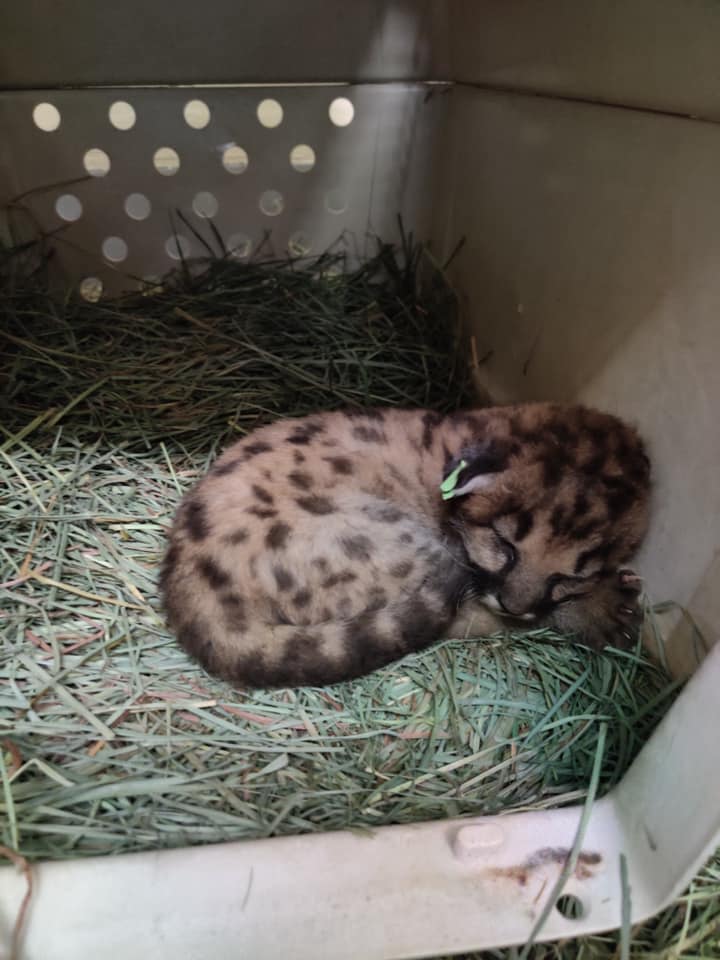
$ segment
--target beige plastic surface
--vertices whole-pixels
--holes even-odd
[[[448,25],[449,8],[446,0],[353,0],[343,3],[320,0],[251,0],[175,0],[171,5],[143,0],[125,0],[121,3],[73,0],[72,6],[51,0],[0,3],[0,88],[37,88],[72,85],[254,83],[353,81],[358,82],[445,79],[449,76]]]
[[[710,0],[513,0],[450,0],[452,78],[459,81],[562,97],[603,101],[621,106],[673,112],[720,120],[720,59],[717,52],[720,33],[720,5]]]

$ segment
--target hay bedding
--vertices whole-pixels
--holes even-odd
[[[551,806],[581,801],[586,794],[601,724],[608,726],[599,779],[601,791],[615,784],[674,697],[674,685],[638,653],[590,653],[546,634],[447,642],[359,681],[326,689],[240,693],[212,680],[188,660],[166,632],[157,604],[156,576],[166,529],[181,494],[203,473],[221,445],[276,417],[351,404],[420,404],[448,410],[469,401],[467,380],[452,339],[453,301],[441,284],[430,283],[418,304],[418,254],[384,247],[363,267],[344,271],[342,257],[325,256],[313,264],[210,262],[200,277],[184,271],[166,281],[162,293],[94,305],[51,297],[42,272],[16,269],[21,250],[5,251],[1,319],[0,562],[0,737],[2,844],[28,858],[61,858],[350,827],[362,830],[389,823]],[[720,862],[714,861],[677,907],[637,933],[637,957],[677,942],[714,950],[720,906]],[[615,936],[577,941],[584,956],[613,956]],[[553,945],[534,947],[534,956],[578,955]]]

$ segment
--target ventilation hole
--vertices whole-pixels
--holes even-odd
[[[169,257],[175,260],[185,259],[189,256],[191,248],[189,240],[184,235],[176,235],[169,237],[165,244],[165,249]]]
[[[267,128],[273,128],[278,126],[282,123],[283,117],[283,109],[279,102],[273,99],[265,99],[258,104],[257,115],[260,124]]]
[[[109,171],[111,166],[109,157],[103,150],[96,148],[92,148],[85,153],[83,160],[84,167],[88,174],[94,177],[104,177]]]
[[[167,147],[162,147],[155,151],[153,158],[153,164],[158,173],[164,176],[171,176],[176,174],[180,167],[180,160],[178,154],[174,149]]]
[[[330,119],[334,125],[341,127],[349,125],[352,121],[354,117],[354,107],[350,100],[346,98],[337,98],[330,103],[329,112]]]
[[[219,204],[215,196],[211,192],[202,191],[197,194],[193,200],[192,205],[193,210],[198,217],[207,218],[213,218],[217,213],[219,208]]]
[[[276,216],[282,213],[284,206],[284,201],[281,193],[276,190],[267,190],[261,195],[259,203],[260,209],[266,216]]]
[[[290,162],[293,168],[299,172],[307,172],[314,167],[316,158],[314,150],[309,145],[301,144],[294,147],[290,153]]]
[[[150,215],[151,209],[151,204],[147,196],[141,193],[132,193],[126,197],[124,204],[124,208],[127,215],[134,220],[144,220]]]
[[[572,920],[579,920],[584,916],[585,912],[584,906],[582,902],[578,897],[571,894],[563,894],[557,901],[555,906],[559,913],[566,918]]]
[[[335,279],[343,275],[343,268],[336,264],[334,264],[323,269],[315,274],[316,279],[321,279],[326,281]]]
[[[33,110],[33,120],[36,126],[41,130],[47,132],[52,132],[58,129],[61,122],[61,117],[57,108],[53,105],[49,103],[40,103],[35,106]]]
[[[345,194],[339,189],[332,189],[326,194],[325,201],[326,210],[330,213],[336,215],[344,213],[348,208],[348,203]]]
[[[224,167],[229,173],[236,174],[244,173],[248,165],[248,155],[244,149],[233,144],[224,149],[222,156],[222,162]]]
[[[136,119],[136,114],[132,105],[124,101],[116,101],[110,107],[108,113],[109,119],[112,126],[119,130],[125,131],[130,129],[135,125]]]
[[[227,247],[229,255],[234,259],[245,259],[250,255],[252,248],[252,241],[248,236],[242,233],[235,233],[230,236],[227,241]]]
[[[117,263],[124,261],[128,254],[128,247],[125,241],[119,237],[112,236],[106,238],[102,244],[102,252],[104,257],[110,262]]]
[[[138,284],[138,288],[143,295],[148,296],[154,295],[162,292],[163,288],[162,283],[162,279],[156,275],[150,275],[143,278]]]
[[[55,209],[58,216],[62,219],[69,222],[77,221],[82,215],[83,209],[81,201],[75,196],[70,194],[60,195],[55,204]]]
[[[203,129],[209,124],[211,115],[208,107],[204,101],[195,99],[187,102],[184,107],[183,114],[186,122],[192,129]]]
[[[102,295],[103,289],[103,283],[98,277],[87,277],[80,282],[79,291],[82,298],[90,302],[97,302]]]
[[[300,232],[296,232],[289,238],[288,245],[288,249],[291,255],[300,257],[308,255],[313,247],[307,234]]]

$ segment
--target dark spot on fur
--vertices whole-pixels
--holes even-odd
[[[216,590],[228,585],[230,582],[230,576],[225,572],[209,557],[202,557],[197,560],[196,564],[199,571],[212,588]]]
[[[552,533],[556,538],[560,536],[566,531],[566,517],[564,507],[561,505],[556,505],[551,513],[550,522]]]
[[[310,475],[299,471],[293,471],[288,476],[288,480],[297,488],[303,490],[309,490],[312,485],[312,479]]]
[[[557,440],[560,444],[571,447],[576,445],[577,441],[577,436],[569,427],[566,423],[559,421],[555,421],[548,424],[547,429]]]
[[[372,541],[365,535],[359,534],[340,538],[340,544],[344,552],[347,557],[354,560],[365,561],[369,560],[373,550]]]
[[[590,535],[598,531],[602,527],[602,523],[598,520],[590,520],[585,523],[578,526],[573,529],[573,535],[579,541],[587,539]]]
[[[224,613],[225,625],[228,630],[241,631],[246,628],[245,605],[243,598],[237,594],[229,592],[220,595],[220,600]]]
[[[318,434],[323,433],[325,428],[321,423],[306,423],[294,429],[292,433],[287,437],[287,442],[296,445],[306,445],[310,443],[313,438]]]
[[[482,424],[481,417],[467,410],[459,410],[451,412],[447,418],[457,427],[465,427],[475,434],[479,432]]]
[[[518,542],[523,540],[531,531],[533,527],[534,521],[532,513],[526,510],[520,510],[516,516],[516,527],[515,538]]]
[[[604,451],[599,451],[594,454],[581,468],[586,475],[593,476],[600,474],[605,465],[606,459],[606,455]]]
[[[306,458],[304,454],[299,450],[293,450],[293,457],[294,463],[298,465],[304,463]]]
[[[390,575],[399,579],[407,578],[412,572],[414,568],[414,563],[408,559],[397,564],[390,568]]]
[[[375,612],[369,611],[351,619],[346,625],[343,640],[346,653],[345,672],[348,677],[356,677],[361,676],[386,664],[396,658],[402,651],[394,650],[391,642],[386,645],[377,631]]]
[[[223,542],[229,545],[234,546],[238,545],[246,541],[249,537],[249,533],[246,529],[240,528],[230,533],[224,534],[222,538]]]
[[[262,474],[264,478],[265,479],[269,481],[272,479],[272,475],[271,471],[267,469],[263,469]]]
[[[272,451],[271,445],[262,441],[257,441],[246,445],[242,449],[245,461],[263,453]]]
[[[592,561],[598,561],[604,564],[615,551],[617,547],[616,541],[608,541],[590,549],[582,552],[578,557],[575,566],[575,573],[580,574],[585,567]]]
[[[436,412],[430,411],[423,415],[422,420],[423,430],[421,443],[423,448],[428,451],[431,448],[436,430],[438,426],[444,419],[442,415]]]
[[[320,640],[308,630],[299,628],[286,640],[277,662],[269,662],[262,649],[253,650],[237,657],[233,666],[233,677],[236,683],[258,687],[281,687],[305,685],[318,685],[336,682],[345,678],[342,663],[328,659],[320,651]]]
[[[325,497],[316,495],[305,497],[296,498],[297,505],[307,512],[316,515],[326,515],[335,512],[335,506],[331,500]]]
[[[443,627],[449,618],[441,616],[417,598],[413,598],[413,602],[408,604],[404,610],[401,626],[401,634],[406,650],[416,650],[425,647],[439,639]]]
[[[444,627],[449,621],[451,615],[449,610],[444,614],[438,614],[415,596],[406,605],[397,621],[397,628],[388,635],[383,635],[378,628],[376,611],[370,610],[350,620],[346,625],[343,639],[346,653],[345,672],[346,677],[361,676],[399,658],[412,650],[422,649],[440,638]]]
[[[284,591],[292,589],[295,585],[295,580],[291,573],[285,568],[279,565],[275,565],[273,568],[273,573],[278,589]]]
[[[321,585],[323,589],[328,589],[334,587],[339,584],[345,584],[353,581],[357,579],[357,575],[351,571],[347,570],[336,573],[329,576],[323,581]]]
[[[292,529],[285,523],[281,522],[277,522],[270,527],[266,535],[265,542],[267,547],[273,549],[280,549],[284,547]]]
[[[343,411],[344,415],[350,419],[363,418],[378,421],[384,421],[384,412],[379,408],[371,408],[359,407],[357,408],[348,408]]]
[[[608,433],[606,429],[598,426],[586,425],[585,428],[586,435],[592,440],[595,445],[604,449],[606,448],[608,437]]]
[[[197,543],[203,540],[209,535],[209,525],[207,519],[206,509],[204,504],[198,500],[191,500],[187,503],[185,515],[185,527],[191,539]]]
[[[245,686],[261,688],[269,685],[269,672],[266,667],[264,655],[260,649],[237,656],[233,664],[232,673],[235,683]]]
[[[635,486],[622,477],[608,476],[601,479],[607,490],[606,499],[608,514],[613,521],[617,520],[637,502],[638,496]]]
[[[320,572],[326,572],[329,568],[329,564],[327,559],[323,557],[317,557],[312,559],[312,564],[317,567],[322,571]]]
[[[292,599],[295,606],[301,609],[309,605],[312,598],[311,591],[304,589],[297,592]]]
[[[404,516],[403,512],[393,505],[387,504],[372,504],[363,508],[363,511],[373,520],[386,523],[394,523],[402,520]]]
[[[541,462],[543,471],[542,480],[544,486],[550,488],[558,486],[567,467],[568,460],[565,452],[560,448],[553,448],[544,455]]]
[[[242,457],[237,457],[213,468],[213,473],[218,476],[224,476],[234,471],[243,461]]]
[[[387,603],[387,594],[385,590],[379,587],[373,587],[368,594],[367,603],[367,611],[376,611],[382,609]]]
[[[292,684],[316,685],[334,682],[342,678],[340,665],[324,656],[320,651],[320,640],[309,631],[300,629],[289,637],[284,646],[281,659],[274,671],[281,685],[287,685],[287,678],[292,678]]]
[[[345,457],[325,457],[324,460],[330,464],[335,473],[343,475],[349,475],[353,473],[353,466],[351,461]]]
[[[277,510],[266,508],[262,508],[254,506],[247,509],[247,513],[255,516],[261,519],[270,519],[278,516]]]
[[[352,435],[359,440],[370,443],[387,443],[387,438],[383,432],[375,428],[361,425],[358,425],[352,428]]]
[[[274,498],[268,491],[256,484],[252,484],[252,488],[253,494],[263,503],[270,505],[274,504]]]
[[[333,619],[332,614],[329,608],[323,607],[320,613],[321,622],[328,622]]]
[[[590,509],[590,503],[584,492],[581,491],[576,494],[572,512],[573,514],[573,520],[577,520],[585,516]]]
[[[408,532],[403,532],[399,537],[399,543],[404,544],[413,544],[413,536]]]

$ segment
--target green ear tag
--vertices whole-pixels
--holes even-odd
[[[443,500],[451,499],[455,494],[455,489],[459,475],[468,465],[466,461],[461,460],[458,466],[445,478],[440,486],[441,495]]]

